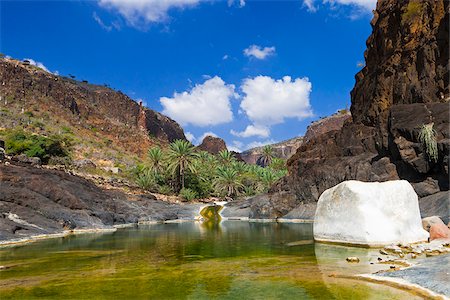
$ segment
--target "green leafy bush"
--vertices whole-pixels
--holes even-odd
[[[43,163],[47,163],[51,157],[69,157],[72,144],[71,138],[61,135],[55,135],[48,137],[46,136],[31,134],[20,129],[12,131],[7,135],[5,140],[6,152],[11,155],[25,154],[29,157],[39,157]]]
[[[141,172],[138,176],[136,180],[136,182],[140,188],[147,190],[153,190],[151,191],[157,190],[158,187],[156,178],[155,173],[150,170],[146,170],[148,171]]]
[[[425,151],[429,160],[435,162],[439,161],[438,160],[438,150],[436,138],[436,132],[433,127],[435,123],[432,123],[428,124],[424,124],[421,128],[418,138],[419,140],[423,145]]]
[[[169,195],[173,194],[173,191],[171,187],[167,185],[162,185],[158,187],[158,191],[160,194]]]
[[[196,192],[188,188],[184,188],[180,190],[179,196],[183,198],[187,201],[191,201],[198,197],[197,196]]]

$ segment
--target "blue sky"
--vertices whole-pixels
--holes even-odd
[[[256,145],[283,140],[303,134],[310,122],[350,105],[350,91],[354,84],[354,76],[361,68],[364,58],[365,42],[370,33],[371,9],[375,7],[375,0],[312,0],[268,1],[160,0],[101,0],[93,1],[1,1],[1,27],[0,52],[18,59],[31,58],[49,70],[63,75],[74,74],[78,79],[100,84],[106,83],[136,100],[142,99],[148,107],[164,113],[181,123],[185,131],[198,144],[205,133],[213,133],[223,138],[231,148],[243,150]]]

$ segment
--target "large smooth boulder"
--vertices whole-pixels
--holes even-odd
[[[422,227],[417,195],[409,182],[402,180],[397,180],[380,183],[376,182],[368,183],[357,181],[345,181],[325,191],[320,197],[318,203],[314,221],[314,238],[318,241],[352,244],[375,247],[395,243],[410,243],[426,241],[429,235]]]

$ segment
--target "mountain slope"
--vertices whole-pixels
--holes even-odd
[[[103,148],[103,152],[116,150],[119,154],[123,152],[133,155],[141,156],[147,151],[148,147],[154,144],[166,144],[176,139],[185,139],[184,133],[179,124],[164,115],[144,107],[120,92],[104,86],[90,84],[85,81],[81,82],[68,78],[54,75],[29,64],[12,59],[2,58],[0,62],[0,108],[1,126],[5,128],[21,127],[43,135],[54,133],[69,132],[79,139],[75,152],[75,158],[86,156],[86,152],[100,152],[99,147]]]

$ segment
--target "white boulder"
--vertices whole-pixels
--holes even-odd
[[[318,241],[361,245],[375,247],[395,243],[412,243],[426,241],[429,235],[422,227],[422,222],[420,214],[417,195],[408,181],[399,180],[379,183],[375,182],[368,183],[357,181],[345,181],[323,192],[318,201],[314,222],[314,239]]]

